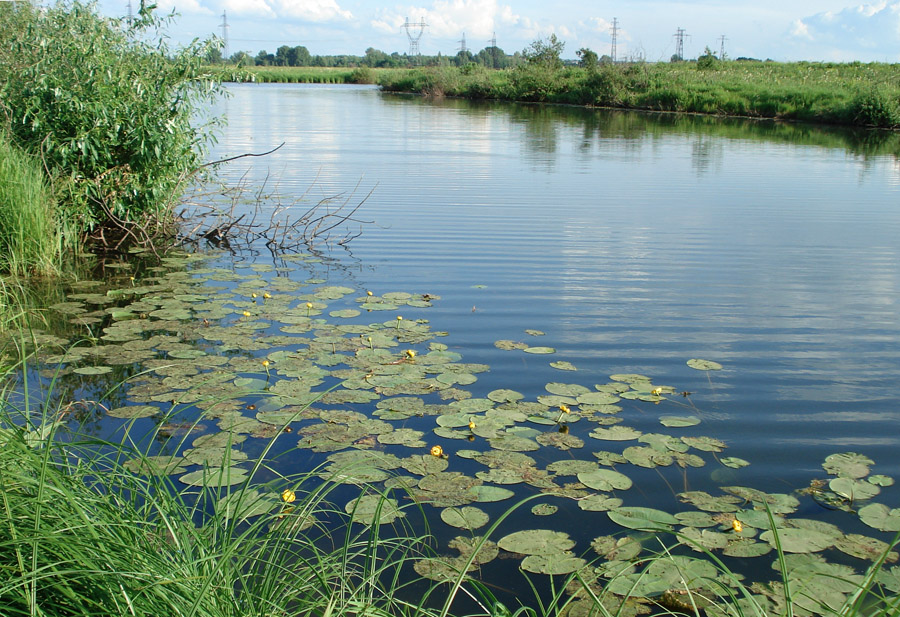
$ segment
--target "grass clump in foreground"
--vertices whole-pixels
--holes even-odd
[[[53,197],[38,159],[30,155],[13,145],[7,134],[0,132],[0,233],[0,271],[18,276],[55,274],[58,270],[63,240],[66,236],[59,228]]]
[[[315,478],[282,478],[278,485],[291,487],[281,496],[271,487],[250,487],[247,482],[228,489],[215,470],[196,490],[177,490],[165,475],[133,473],[159,468],[161,458],[143,456],[127,447],[71,435],[58,422],[16,426],[6,412],[0,431],[0,613],[7,617],[30,615],[192,615],[201,616],[336,615],[347,614],[386,615],[421,614],[395,595],[402,587],[395,577],[420,542],[410,535],[397,540],[378,538],[379,526],[353,533],[349,527],[325,530],[320,521],[347,515],[329,508],[326,488],[304,490]]]
[[[566,67],[558,62],[538,56],[512,69],[495,71],[474,65],[462,67],[435,67],[385,73],[378,82],[387,90],[453,96],[462,98],[555,103],[643,110],[768,118],[891,129],[900,128],[900,64],[887,64],[732,61],[708,63],[664,63],[598,64],[588,67]]]

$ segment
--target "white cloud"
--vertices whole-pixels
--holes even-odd
[[[343,9],[333,0],[306,0],[299,2],[292,0],[274,0],[273,7],[279,16],[290,17],[312,22],[323,22],[339,20],[350,20],[353,16],[351,12]]]
[[[884,47],[886,52],[896,55],[900,50],[900,2],[881,2],[851,6],[839,11],[824,12],[796,21],[791,32],[793,36],[824,43],[828,43],[850,49],[860,47],[865,48]]]
[[[210,15],[214,14],[212,10],[206,7],[202,6],[198,0],[158,0],[157,5],[161,12],[165,14],[174,10],[179,14],[185,14]]]
[[[225,0],[222,4],[223,9],[236,15],[253,15],[273,18],[277,15],[265,0]]]

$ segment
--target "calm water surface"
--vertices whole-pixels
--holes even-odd
[[[519,390],[531,401],[552,381],[591,385],[606,383],[612,373],[636,372],[693,394],[658,406],[625,402],[625,423],[643,431],[712,436],[729,443],[725,453],[753,463],[737,472],[709,465],[698,471],[634,474],[637,490],[625,503],[680,510],[674,493],[687,488],[712,490],[718,484],[740,484],[787,493],[825,475],[820,464],[829,453],[861,451],[877,461],[873,472],[900,476],[900,407],[896,402],[900,378],[900,163],[895,155],[881,154],[870,136],[804,127],[685,117],[428,100],[383,94],[371,87],[236,85],[221,108],[229,123],[214,156],[266,151],[284,141],[284,147],[270,157],[235,161],[224,172],[233,179],[268,180],[289,201],[306,192],[308,201],[344,193],[359,201],[371,191],[360,216],[371,221],[347,249],[333,249],[342,267],[332,271],[328,282],[381,292],[401,290],[442,296],[423,316],[450,336],[441,340],[468,362],[488,363],[492,369],[467,388],[478,398],[499,387]],[[538,356],[496,349],[499,338],[556,347],[555,356]],[[703,423],[687,429],[663,429],[660,414],[698,414]],[[692,357],[718,361],[725,370],[706,374],[684,364]],[[586,439],[586,450],[561,453],[563,457],[591,458],[587,451],[622,445]],[[561,372],[548,366],[552,360],[570,361],[579,371]],[[897,489],[887,489],[878,500],[896,507]],[[530,327],[547,333],[537,340],[525,333]]]

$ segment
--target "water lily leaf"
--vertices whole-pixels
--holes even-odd
[[[142,405],[135,405],[112,408],[106,414],[111,417],[124,419],[145,418],[159,414],[161,410],[158,407]]]
[[[578,369],[574,365],[567,361],[556,361],[549,364],[552,368],[559,370],[570,371],[577,371]]]
[[[524,477],[520,471],[510,469],[499,468],[486,471],[480,471],[476,472],[475,476],[485,482],[502,485],[507,485],[516,484],[524,482]]]
[[[228,467],[223,469],[204,469],[189,473],[179,477],[179,481],[190,486],[200,486],[212,488],[231,486],[239,484],[247,480],[248,470],[237,467]]]
[[[829,483],[829,487],[833,492],[842,497],[851,501],[858,501],[870,499],[880,493],[880,488],[876,485],[866,481],[862,480],[844,477],[833,478]]]
[[[126,461],[123,465],[127,470],[133,473],[143,475],[172,475],[186,473],[186,464],[183,458],[179,456],[163,456],[148,456],[136,458]]]
[[[378,442],[387,445],[401,445],[413,448],[423,448],[427,445],[422,439],[424,432],[406,428],[400,428],[389,433],[385,433],[378,436]]]
[[[597,458],[600,465],[609,466],[613,466],[617,464],[626,464],[628,461],[625,457],[618,453],[606,451],[597,451],[592,454]]]
[[[329,313],[330,316],[338,318],[351,318],[361,315],[360,311],[353,309],[343,309],[341,310],[336,310]]]
[[[714,438],[700,436],[702,437],[681,437],[681,440],[688,445],[698,450],[712,452],[721,452],[727,445],[723,442]]]
[[[746,467],[751,463],[741,458],[735,457],[724,457],[718,460],[727,467],[736,469]]]
[[[580,473],[577,474],[578,481],[588,487],[595,490],[607,492],[615,490],[626,490],[632,487],[632,480],[623,474],[613,470],[607,469],[599,469]]]
[[[529,555],[522,561],[521,568],[526,571],[538,574],[553,575],[565,575],[576,571],[584,567],[587,562],[583,559],[574,556],[570,554],[541,554],[537,555]]]
[[[862,559],[873,561],[878,561],[881,557],[887,553],[886,562],[891,563],[896,562],[898,558],[898,553],[894,552],[886,553],[891,548],[890,545],[877,539],[857,534],[848,534],[838,538],[835,542],[834,546],[839,550],[849,555]]]
[[[900,532],[900,508],[891,509],[882,504],[870,504],[860,509],[858,513],[861,521],[869,526],[882,531],[891,532]]]
[[[90,366],[86,367],[80,367],[72,370],[74,373],[87,376],[93,376],[107,374],[113,371],[112,367],[108,366]]]
[[[555,432],[542,433],[536,437],[536,441],[540,444],[545,446],[552,447],[562,450],[567,450],[575,448],[580,448],[584,446],[584,441],[578,437],[567,432],[562,432],[559,431]]]
[[[591,391],[587,388],[578,384],[570,384],[555,382],[550,382],[545,385],[545,390],[549,393],[565,397],[576,397],[581,394],[585,394]]]
[[[607,392],[585,392],[577,395],[577,402],[581,405],[593,405],[598,406],[611,405],[619,401],[620,397],[615,394]]]
[[[466,506],[458,508],[453,507],[443,509],[440,515],[442,520],[447,524],[451,526],[463,529],[474,530],[483,526],[489,522],[489,515],[482,510],[473,506]]]
[[[892,486],[894,483],[894,479],[888,476],[880,474],[876,474],[868,477],[867,481],[878,486],[885,487]]]
[[[843,453],[833,454],[827,457],[822,465],[827,473],[841,477],[858,479],[869,475],[869,466],[875,462],[863,455],[856,453],[849,452]]]
[[[678,520],[672,515],[656,509],[641,507],[622,507],[612,511],[607,512],[607,516],[615,523],[626,528],[645,531],[671,531],[673,526],[678,524]]]
[[[702,551],[709,551],[727,548],[729,541],[729,535],[708,529],[700,529],[692,527],[684,527],[680,533],[680,539],[686,540],[693,550]]]
[[[528,345],[524,343],[508,340],[499,340],[494,342],[494,346],[502,350],[524,350],[528,348]]]
[[[542,331],[534,329],[527,329],[526,328],[525,333],[530,335],[533,336],[542,336],[546,334]]]
[[[265,493],[257,489],[252,489],[243,491],[236,491],[220,499],[215,506],[215,511],[227,518],[234,518],[243,520],[267,514],[279,507],[280,501],[270,493]]]
[[[624,503],[621,499],[602,494],[595,494],[579,499],[578,505],[581,510],[598,512],[603,511],[612,511],[617,509]]]
[[[488,439],[489,443],[493,449],[515,452],[523,452],[539,450],[540,446],[534,440],[509,434],[505,434]]]
[[[400,510],[396,500],[378,495],[364,495],[348,502],[344,508],[346,512],[352,516],[352,521],[363,525],[384,524],[389,524],[399,518],[405,517],[405,513]]]
[[[558,475],[567,476],[573,476],[583,472],[590,472],[598,469],[596,462],[584,460],[570,459],[563,459],[549,464],[546,468],[547,471]]]
[[[534,506],[531,509],[532,514],[539,516],[547,516],[555,514],[558,510],[558,506],[550,504],[542,503]]]
[[[623,455],[629,463],[638,466],[648,468],[654,468],[660,466],[670,466],[674,461],[673,456],[668,453],[659,451],[653,448],[638,446],[632,446],[627,448],[623,451]]]
[[[787,553],[806,553],[822,551],[833,545],[835,539],[830,535],[809,529],[784,528],[777,530],[778,536],[777,540],[780,544],[783,551]],[[760,535],[760,539],[768,543],[774,548],[776,544],[775,532],[769,530]]]
[[[433,456],[429,454],[423,455],[413,455],[400,461],[402,467],[411,473],[424,476],[430,474],[438,473],[444,471],[449,466],[449,462],[446,458]]]
[[[503,501],[512,497],[516,494],[513,491],[499,486],[479,485],[468,489],[473,496],[475,501],[482,503],[489,503]]]
[[[723,554],[728,556],[742,558],[751,558],[765,555],[772,551],[773,547],[769,543],[758,542],[751,538],[735,538],[724,548]]]
[[[695,416],[660,416],[660,422],[663,426],[675,428],[680,428],[694,426],[701,422],[699,418]]]
[[[526,347],[523,351],[530,354],[539,354],[543,355],[556,353],[555,349],[551,347],[541,346],[536,346],[532,347]]]
[[[486,398],[472,398],[458,401],[454,401],[449,404],[449,407],[461,414],[474,414],[486,411],[490,409],[494,406],[494,402]],[[468,425],[468,419],[465,424]]]
[[[495,559],[499,554],[499,548],[496,543],[488,540],[484,541],[482,536],[458,536],[448,543],[449,548],[459,551],[461,560],[468,560],[477,549],[477,552],[472,559],[473,566],[481,565],[489,562]]]
[[[503,537],[497,542],[500,548],[509,552],[531,555],[563,554],[575,546],[575,541],[571,539],[567,533],[560,531],[538,529],[518,531]]]
[[[720,370],[723,368],[721,364],[713,361],[698,359],[691,359],[686,362],[688,366],[697,370],[710,371]]]
[[[499,389],[488,393],[487,398],[496,403],[516,402],[524,398],[524,395],[516,391],[507,389]]]
[[[609,428],[604,428],[600,427],[595,429],[590,433],[590,437],[601,440],[614,441],[624,441],[635,440],[643,434],[640,431],[626,426],[613,426]]]
[[[702,528],[715,526],[717,523],[716,519],[711,515],[706,512],[692,511],[685,512],[677,513],[674,516],[684,525],[690,527]]]

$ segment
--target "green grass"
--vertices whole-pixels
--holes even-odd
[[[260,83],[310,83],[333,84],[375,84],[380,75],[393,70],[389,69],[373,69],[365,67],[352,68],[252,66],[254,67],[243,67],[230,73],[227,77],[227,81],[254,81]]]
[[[0,202],[3,206],[0,210],[0,272],[17,276],[54,274],[58,271],[62,250],[63,236],[58,226],[54,200],[40,161],[14,146],[7,135],[0,133]]]
[[[893,129],[900,128],[900,64],[777,63],[773,62],[734,61],[717,63],[701,71],[696,63],[675,63],[600,65],[591,70],[578,67],[556,68],[539,65],[524,65],[505,71],[490,71],[480,67],[438,67],[392,72],[378,81],[387,90],[453,96],[465,98],[557,103],[630,109],[766,118]]]

